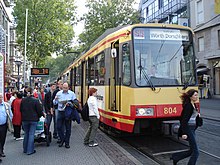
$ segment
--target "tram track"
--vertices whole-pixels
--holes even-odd
[[[197,132],[204,133],[218,137],[219,137],[219,134],[213,133],[209,131],[199,130],[197,130]]]
[[[216,155],[202,149],[199,149],[200,152],[205,154],[206,155],[210,156],[219,160],[220,162],[220,157]],[[189,146],[187,141],[183,140],[179,140],[178,142],[188,147]],[[201,132],[201,131],[200,130],[200,132]],[[174,140],[174,139],[173,138],[173,140]]]
[[[172,153],[177,152],[179,152],[187,150],[187,146],[184,144],[180,143],[176,140],[174,140],[170,137],[160,136],[156,137],[155,136],[151,137],[146,137],[146,141],[150,142],[148,143],[144,143],[143,140],[144,137],[140,138],[141,137],[131,138],[125,138],[122,140],[131,146],[138,152],[142,154],[156,162],[157,164],[164,165],[169,165],[171,164],[171,160],[169,159]],[[156,144],[156,141],[158,141],[158,145],[154,145]]]
[[[164,136],[166,137],[160,137],[160,138],[162,142],[164,138],[164,143],[166,143],[167,145],[168,146],[164,145],[158,144],[158,148],[161,148],[161,150],[156,152],[153,151],[155,146],[156,145],[152,145],[153,147],[145,145],[137,136],[135,141],[134,138],[128,139],[130,138],[123,138],[122,140],[126,143],[128,144],[135,150],[139,153],[148,158],[152,159],[156,164],[165,165],[169,165],[172,163],[169,158],[170,158],[171,154],[174,153],[188,150],[188,148],[189,146],[187,141],[183,140],[178,140],[176,137],[172,136],[168,137]],[[203,149],[199,149],[200,153],[201,153],[207,156],[204,157],[209,157],[209,159],[215,159],[215,161],[220,162],[220,157],[208,151]],[[175,146],[176,145],[181,147],[173,149],[172,149],[168,143],[167,143],[167,139],[169,141]],[[182,161],[183,165],[184,163],[186,164],[188,159]],[[153,140],[156,137],[152,137]],[[149,137],[148,140],[150,140]]]

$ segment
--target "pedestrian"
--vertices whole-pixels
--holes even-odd
[[[61,141],[59,145],[59,147],[62,147],[65,142],[65,148],[70,148],[69,142],[71,134],[71,124],[72,120],[68,118],[66,118],[65,113],[65,108],[66,106],[70,106],[68,103],[69,101],[72,102],[76,99],[76,97],[75,93],[69,90],[69,86],[68,83],[64,83],[63,85],[63,89],[57,93],[54,100],[53,99],[53,103],[58,105],[58,111],[57,124],[57,128],[59,136]],[[65,125],[65,134],[63,128]]]
[[[45,111],[44,104],[45,106],[44,102],[45,100],[45,96],[44,87],[40,87],[39,90],[38,94],[37,92],[38,96],[37,97],[42,105],[43,109],[44,113]]]
[[[197,127],[196,122],[196,117],[201,114],[199,114],[195,104],[198,100],[198,91],[193,89],[190,89],[190,90],[185,93],[184,92],[181,96],[182,104],[183,109],[181,115],[180,124],[179,133],[178,133],[180,137],[185,140],[188,140],[190,148],[190,150],[176,153],[172,154],[171,159],[172,161],[173,159],[173,165],[177,165],[177,161],[178,162],[181,160],[190,156],[190,158],[188,162],[188,165],[195,165],[199,155],[198,147],[196,142],[195,135],[195,131]]]
[[[53,137],[54,139],[58,139],[57,143],[60,143],[61,141],[59,137],[58,138],[57,125],[58,109],[58,105],[54,105],[52,100],[51,107],[53,111],[53,118],[54,128]],[[62,90],[63,84],[62,80],[58,80],[60,81],[57,81],[57,89],[53,92],[52,99],[53,101],[55,97],[58,92]]]
[[[53,114],[53,110],[51,106],[52,102],[52,97],[54,90],[55,92],[56,84],[52,83],[50,86],[50,88],[46,94],[45,95],[44,105],[45,109],[46,116],[46,120],[48,127],[48,132],[50,131],[50,127],[52,119]],[[54,129],[54,133],[56,129],[57,130],[55,127]]]
[[[84,143],[85,145],[89,145],[89,147],[93,147],[98,146],[98,143],[94,142],[95,138],[99,124],[99,119],[100,117],[98,109],[98,105],[96,95],[97,97],[97,89],[95,88],[90,88],[89,91],[89,97],[87,101],[89,109],[89,127],[87,131],[86,135],[84,139]]]
[[[6,93],[7,100],[9,101],[11,97],[12,93],[12,89],[10,87]]]
[[[38,86],[35,86],[35,89],[33,91],[33,96],[36,98],[38,98],[38,94],[39,90]]]
[[[42,116],[46,117],[43,112],[41,102],[40,104],[39,100],[33,97],[33,91],[31,87],[29,87],[27,97],[23,98],[21,102],[21,107],[22,125],[25,133],[24,137],[23,146],[23,152],[27,154],[28,155],[34,154],[36,152],[34,149],[34,136],[37,124],[37,121],[38,123],[40,117]]]
[[[20,109],[22,98],[22,93],[18,92],[16,93],[17,97],[12,103],[11,107],[13,115],[12,121],[14,129],[14,139],[17,140],[23,140],[23,139],[20,134],[21,130],[21,113]]]
[[[28,86],[25,86],[23,90],[23,97],[27,97],[27,92],[28,94],[27,89],[28,91]]]
[[[10,109],[10,105],[4,102],[3,99],[3,95],[4,94],[0,93],[0,158],[3,157],[5,157],[4,151],[4,147],[6,138],[7,130],[7,117],[11,117],[9,118],[12,119],[13,115]],[[7,111],[9,112],[6,112]]]
[[[18,91],[17,93],[17,91],[13,91],[11,95],[10,100],[7,102],[11,105],[14,100],[15,99],[16,99]]]

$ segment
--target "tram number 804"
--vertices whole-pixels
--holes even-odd
[[[176,107],[172,108],[173,107],[165,107],[163,112],[165,113],[163,114],[176,114],[177,112]]]

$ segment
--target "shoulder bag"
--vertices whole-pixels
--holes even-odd
[[[10,111],[9,113],[10,109],[9,108],[10,106],[4,103],[6,113],[7,117],[7,125],[8,131],[13,133],[14,131],[12,120],[10,116]]]
[[[201,127],[203,124],[203,119],[198,115],[197,114],[196,121],[196,126]]]

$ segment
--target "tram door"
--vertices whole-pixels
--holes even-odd
[[[110,71],[109,88],[109,105],[109,109],[112,111],[118,111],[118,107],[117,102],[118,104],[117,97],[117,86],[118,74],[119,60],[118,54],[119,56],[119,41],[118,41],[111,43],[111,54],[110,67]]]
[[[81,86],[81,99],[80,97],[82,105],[84,105],[86,101],[87,97],[88,92],[87,94],[88,89],[87,91],[86,75],[88,74],[86,74],[87,70],[87,66],[85,61],[83,61],[81,66],[82,72],[81,71],[82,75],[81,74],[82,78],[81,81],[82,79]]]

